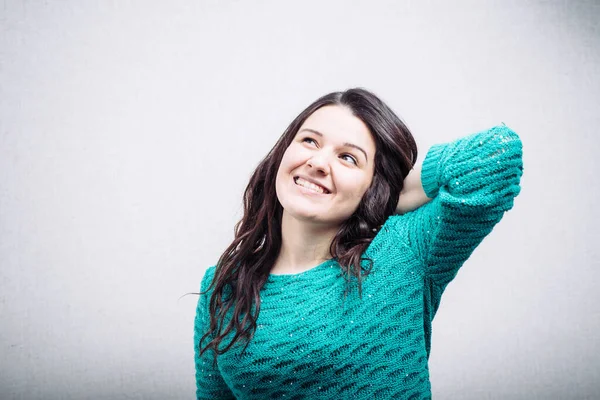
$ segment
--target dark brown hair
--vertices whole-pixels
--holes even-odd
[[[282,241],[281,232],[282,207],[277,198],[275,187],[276,175],[284,153],[307,118],[319,108],[330,105],[338,105],[346,107],[368,127],[376,143],[375,166],[373,180],[354,213],[341,225],[330,246],[330,253],[341,267],[348,283],[352,275],[358,279],[358,290],[361,295],[361,260],[371,261],[361,257],[375,236],[377,230],[396,209],[404,178],[412,168],[417,158],[417,149],[415,141],[409,130],[397,115],[374,94],[364,89],[356,88],[345,91],[327,94],[310,105],[294,119],[274,146],[254,171],[244,193],[244,213],[242,218],[235,226],[235,238],[218,260],[213,281],[207,291],[214,287],[209,303],[210,323],[209,329],[199,341],[200,354],[212,347],[215,358],[229,350],[237,341],[246,340],[246,348],[254,333],[261,303],[259,292],[267,280],[278,255]],[[234,330],[235,336],[225,348],[220,349],[220,342]],[[213,339],[202,349],[202,342],[209,336]],[[226,322],[225,317],[232,308],[233,318]]]

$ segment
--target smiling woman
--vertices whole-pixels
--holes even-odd
[[[363,88],[323,95],[295,118],[253,174],[244,194],[244,216],[236,226],[236,237],[215,265],[208,269],[202,281],[195,322],[195,351],[197,399],[329,398],[392,399],[419,399],[431,397],[428,365],[432,322],[443,292],[467,258],[511,206],[519,191],[522,172],[522,151],[519,137],[504,125],[430,148],[422,166],[412,169],[418,154],[411,132],[386,104]]]
[[[302,246],[290,254],[286,239],[292,237],[302,240],[298,234],[313,237],[315,245],[321,244],[317,251],[322,259],[330,258],[328,247],[328,236],[333,236],[338,227],[355,212],[364,194],[372,182],[374,166],[373,156],[369,161],[368,154],[375,155],[375,142],[367,126],[345,106],[329,105],[318,109],[306,119],[285,151],[276,175],[276,192],[279,202],[283,208],[282,218],[283,246],[272,270],[279,272],[288,269],[294,272],[300,272],[307,266],[315,266],[313,256],[305,251],[306,247]]]

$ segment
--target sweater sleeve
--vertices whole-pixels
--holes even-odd
[[[201,294],[209,287],[214,275],[214,267],[210,267],[206,272],[201,283],[201,293],[198,302],[194,325],[195,368],[196,384],[196,395],[197,399],[235,399],[217,367],[213,365],[213,350],[209,349],[200,355],[199,341],[208,330],[209,324],[209,308],[210,293]],[[202,343],[203,348],[212,339],[208,336]]]
[[[503,124],[446,144],[435,145],[430,148],[423,163],[421,175],[422,184],[427,196],[434,200],[415,210],[402,216],[394,216],[395,222],[401,236],[409,245],[424,266],[426,276],[443,289],[455,276],[459,269],[485,237],[501,219],[504,213],[512,208],[514,199],[520,192],[520,180],[523,169],[521,140],[516,133]]]

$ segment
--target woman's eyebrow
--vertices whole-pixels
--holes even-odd
[[[354,148],[362,152],[364,155],[367,161],[368,161],[368,157],[366,151],[357,145],[347,142],[346,142],[342,145],[349,147]],[[324,136],[322,133],[313,129],[308,128],[304,128],[299,132],[306,131],[307,131],[315,134],[322,137]]]

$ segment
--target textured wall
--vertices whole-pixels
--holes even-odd
[[[196,296],[178,297],[197,289],[204,270],[215,262],[233,236],[233,225],[240,215],[241,194],[254,167],[301,108],[326,92],[360,85],[375,91],[403,117],[417,138],[422,158],[429,146],[504,122],[522,135],[525,171],[515,207],[478,249],[448,289],[435,322],[430,364],[434,397],[441,399],[599,399],[600,260],[598,194],[600,104],[600,8],[595,1],[456,1],[452,2],[332,1],[178,1],[59,1],[0,1],[0,399],[143,399],[192,398],[194,394],[192,328]]]

